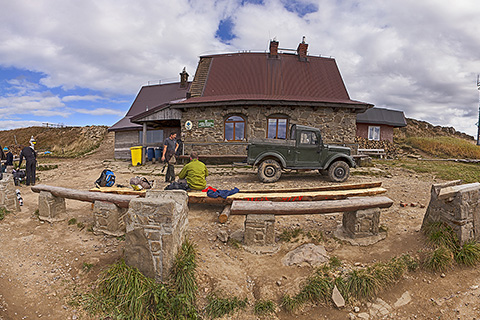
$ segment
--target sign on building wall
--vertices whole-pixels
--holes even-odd
[[[198,123],[198,127],[201,128],[210,128],[214,127],[214,120],[199,120]]]

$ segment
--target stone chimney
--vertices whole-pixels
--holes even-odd
[[[298,45],[297,50],[298,57],[300,61],[307,61],[307,54],[308,44],[305,43],[305,36],[303,36],[302,42]]]
[[[189,75],[186,71],[186,68],[184,67],[182,72],[180,74],[180,87],[183,88],[187,87],[188,83],[188,79]]]
[[[270,41],[270,56],[273,57],[277,56],[278,54],[278,50],[279,42],[274,39]]]

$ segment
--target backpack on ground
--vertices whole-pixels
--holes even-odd
[[[113,172],[110,170],[106,169],[104,170],[103,170],[99,178],[95,181],[95,185],[98,187],[112,187],[115,183],[115,176]]]
[[[144,177],[141,177],[137,176],[135,177],[130,179],[130,184],[134,190],[138,191],[140,190],[147,189],[151,189],[152,187],[153,182],[154,181],[150,182]]]

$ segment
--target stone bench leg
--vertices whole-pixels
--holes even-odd
[[[66,208],[65,199],[60,197],[53,196],[50,192],[41,191],[39,195],[38,201],[39,217],[40,220],[47,221],[51,223],[66,220],[67,216],[66,215]]]
[[[125,235],[126,230],[125,217],[128,209],[119,207],[113,203],[102,201],[95,201],[93,210],[94,220],[94,225],[93,229],[96,234],[102,233],[111,236],[120,236]]]
[[[124,250],[126,264],[130,266],[137,267],[145,276],[156,279],[158,281],[163,281],[167,279],[176,254],[180,248],[185,238],[188,227],[188,196],[186,192],[182,190],[163,191],[147,191],[146,198],[137,198],[130,201],[126,219],[125,252]]]
[[[17,198],[15,191],[15,186],[12,174],[4,173],[3,178],[0,182],[0,207],[4,208],[8,211],[13,212],[17,212],[21,211]]]
[[[379,231],[380,212],[380,208],[371,208],[369,209],[359,210],[351,212],[344,212],[342,221],[343,229],[347,236],[354,238],[358,238],[365,237],[374,236],[378,235]]]
[[[270,246],[275,245],[275,232],[274,228],[275,224],[275,216],[272,214],[250,214],[246,216],[245,223],[244,245],[248,246]]]

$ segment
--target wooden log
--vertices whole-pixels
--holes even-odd
[[[230,215],[231,209],[231,205],[226,205],[223,210],[220,214],[218,218],[219,222],[223,224],[227,222],[228,218]]]
[[[349,197],[360,196],[371,196],[381,194],[386,192],[386,189],[377,187],[377,188],[358,189],[348,190],[319,191],[309,192],[296,192],[274,193],[244,193],[240,192],[232,195],[224,199],[220,197],[216,198],[211,198],[207,196],[206,192],[188,192],[189,199],[189,203],[200,203],[223,204],[227,204],[231,203],[235,200],[254,201],[294,202],[307,201],[332,200],[345,199]]]
[[[31,187],[31,191],[38,193],[42,191],[50,192],[53,195],[57,197],[89,202],[102,201],[110,202],[115,204],[120,207],[128,208],[130,200],[139,197],[132,195],[123,195],[106,193],[92,192],[52,186],[44,185],[36,185]]]
[[[339,200],[301,202],[289,203],[283,203],[268,201],[259,202],[237,201],[233,201],[230,212],[230,215],[264,214],[285,215],[316,214],[321,214],[339,212],[347,212],[361,210],[371,208],[387,208],[393,205],[393,201],[387,197],[382,196],[380,197],[357,197]]]
[[[328,185],[314,187],[300,188],[271,189],[263,189],[241,190],[242,193],[274,193],[297,192],[305,192],[322,191],[345,190],[364,189],[380,187],[382,184],[381,180],[376,182],[372,182],[352,184],[348,184]]]

